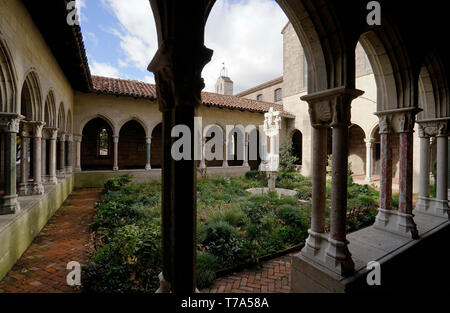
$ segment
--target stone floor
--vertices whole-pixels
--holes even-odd
[[[89,227],[93,217],[93,205],[99,199],[100,189],[81,189],[73,192],[55,214],[9,273],[0,283],[0,292],[25,293],[65,293],[78,292],[77,288],[67,286],[66,277],[70,271],[65,268],[70,261],[76,261],[82,264],[87,261],[88,255],[87,245],[90,235]]]
[[[288,293],[290,290],[290,277],[291,255],[287,255],[282,257],[265,262],[260,269],[246,269],[240,272],[216,279],[209,288],[200,291],[204,293]]]

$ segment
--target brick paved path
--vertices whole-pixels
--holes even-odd
[[[9,273],[0,283],[0,292],[29,293],[47,293],[78,292],[77,288],[66,285],[66,277],[69,272],[66,268],[68,262],[76,261],[82,264],[88,260],[88,249],[87,245],[90,235],[89,226],[92,220],[94,211],[93,206],[100,196],[100,189],[81,189],[73,192],[55,214]]]
[[[290,278],[291,254],[263,263],[262,268],[258,269],[246,269],[240,272],[216,279],[209,288],[200,291],[204,293],[288,293],[290,290]]]

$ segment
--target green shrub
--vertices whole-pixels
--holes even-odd
[[[260,182],[264,185],[267,185],[268,179],[266,171],[252,170],[245,173],[245,178],[249,180],[255,180]]]
[[[305,217],[298,207],[286,204],[279,207],[277,214],[280,219],[286,224],[288,225],[297,226],[308,227],[306,218]]]
[[[201,243],[205,248],[205,250],[215,256],[220,260],[222,264],[227,265],[232,264],[235,254],[240,250],[242,245],[240,240],[239,235],[236,229],[228,223],[224,221],[219,221],[207,224],[204,231],[204,237]]]
[[[196,274],[197,280],[197,288],[203,288],[208,287],[216,278],[216,271],[220,270],[219,260],[213,255],[205,252],[197,251],[197,270]]]
[[[283,143],[280,148],[279,155],[279,163],[280,171],[285,172],[293,172],[295,169],[295,164],[298,160],[299,159],[295,156],[294,156],[292,151],[293,149],[291,140],[287,138]]]
[[[126,175],[119,175],[107,180],[104,184],[104,187],[103,192],[109,191],[113,191],[118,190],[122,187],[129,184],[132,181],[133,175],[129,174],[124,174]]]

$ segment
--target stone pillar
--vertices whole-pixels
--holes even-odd
[[[223,150],[223,155],[224,153],[222,166],[223,168],[227,168],[229,167],[228,163],[228,160],[227,155],[228,157],[227,150],[227,142],[228,138],[226,138],[224,139]]]
[[[374,139],[372,138],[368,139],[365,139],[366,147],[366,175],[365,179],[367,182],[371,182],[373,181],[372,177],[373,161],[373,147]]]
[[[48,129],[49,135],[49,168],[49,172],[48,183],[53,185],[57,184],[57,147],[58,129],[54,128],[50,128]]]
[[[151,170],[151,137],[146,137],[146,164],[145,169],[147,170]]]
[[[428,210],[429,202],[430,171],[430,138],[425,132],[422,126],[419,124],[420,149],[420,173],[419,196],[419,200],[416,205],[416,210],[425,212]]]
[[[245,167],[249,167],[249,134],[246,132],[244,132],[244,159],[243,166]]]
[[[158,32],[159,48],[149,67],[155,76],[159,107],[163,117],[163,151],[162,174],[162,213],[163,255],[163,273],[160,277],[161,285],[159,291],[188,294],[196,291],[196,182],[196,172],[194,159],[175,161],[171,155],[171,147],[174,140],[171,136],[172,128],[176,125],[186,125],[191,131],[191,140],[194,140],[194,119],[196,110],[201,103],[201,91],[204,87],[204,83],[201,77],[201,73],[204,66],[211,59],[212,51],[204,46],[204,23],[212,5],[212,1],[194,1],[156,0],[150,2],[154,13]]]
[[[113,136],[113,145],[114,143],[113,152],[113,171],[117,171],[119,170],[118,163],[118,152],[119,136]]]
[[[302,100],[308,101],[311,122],[313,129],[313,156],[312,160],[313,174],[313,188],[311,229],[305,246],[297,257],[304,260],[308,263],[318,263],[323,266],[341,276],[351,275],[354,271],[354,264],[347,246],[346,233],[347,187],[348,155],[348,128],[350,121],[351,101],[364,93],[360,90],[343,88],[341,87],[302,96]],[[324,234],[325,216],[326,164],[327,142],[327,131],[328,127],[333,127],[332,202],[332,208],[330,214],[330,233],[328,237]]]
[[[412,107],[410,108],[402,108],[376,113],[380,119],[380,135],[382,142],[381,169],[382,176],[380,184],[380,208],[373,227],[414,239],[418,238],[418,230],[413,218],[412,210],[413,174],[413,130],[415,122],[415,115],[419,112],[417,108]],[[388,137],[391,131],[399,134],[400,140],[399,156],[400,160],[399,173],[399,211],[391,210],[392,196],[392,154],[385,149],[390,145]]]
[[[47,144],[46,133],[45,135],[46,130],[44,130],[42,139],[41,144],[41,179],[43,183],[46,183],[48,178],[47,175]]]
[[[29,126],[27,121],[22,124],[21,139],[21,162],[20,166],[21,172],[21,178],[19,186],[19,196],[27,196],[29,193],[29,188],[28,184],[29,176],[29,147],[30,139],[29,130],[30,132]]]
[[[73,136],[71,135],[67,135],[66,138],[66,147],[65,166],[65,171],[67,174],[71,174],[73,169],[72,164],[72,148]]]
[[[42,164],[42,135],[43,127],[46,123],[39,122],[35,122],[33,132],[33,142],[34,140],[33,149],[33,178],[34,180],[33,185],[33,189],[32,193],[35,195],[40,195],[44,194],[44,187],[42,183],[42,174],[41,170]]]
[[[16,187],[16,142],[17,134],[19,131],[20,121],[23,117],[17,114],[0,113],[0,132],[4,134],[4,187],[5,185],[4,195],[0,196],[0,215],[13,214],[20,210],[20,205],[18,201],[18,197]]]
[[[201,157],[200,166],[199,164],[200,169],[205,169],[206,167],[206,138],[203,138],[202,136],[201,143]]]
[[[75,163],[75,167],[74,171],[77,172],[81,172],[81,146],[82,136],[80,135],[74,135],[75,147],[76,150],[75,155],[76,156]]]
[[[436,193],[437,207],[438,213],[447,214],[450,218],[450,210],[448,204],[448,145],[448,141],[447,124],[442,122],[439,126],[439,131],[437,136],[437,176]]]
[[[59,177],[64,178],[65,176],[65,137],[65,133],[62,132],[58,135],[60,135],[59,139],[60,143],[59,148],[59,152],[60,166],[58,170],[59,170]]]

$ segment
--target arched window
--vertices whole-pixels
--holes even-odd
[[[277,102],[282,100],[282,90],[283,89],[279,88],[275,90],[274,95],[274,101]]]
[[[262,101],[263,99],[263,95],[262,94],[258,94],[257,97],[256,101],[257,100],[258,101]]]
[[[100,128],[98,132],[97,146],[98,156],[104,157],[108,157],[110,155],[110,151],[109,142],[110,140],[108,132],[105,128]]]

